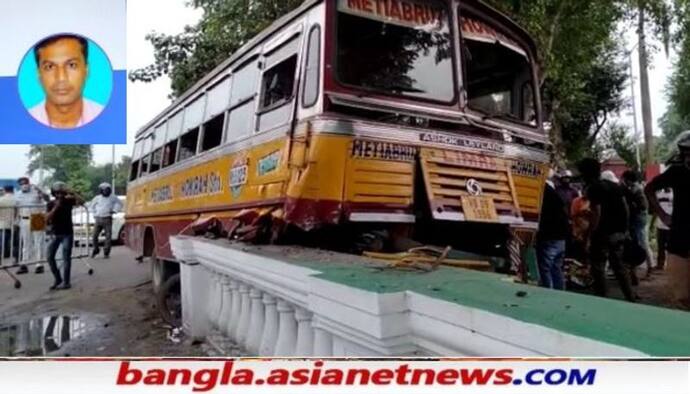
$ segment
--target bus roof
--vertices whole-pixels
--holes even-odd
[[[179,97],[156,117],[139,129],[136,134],[137,139],[172,112],[178,109],[179,105],[200,91],[205,85],[211,81],[225,70],[246,53],[259,44],[267,37],[310,8],[325,0],[306,0],[304,3],[294,10],[278,19],[267,28],[246,43],[226,60],[220,64],[189,88]]]
[[[136,139],[140,138],[170,114],[180,109],[180,105],[191,97],[198,93],[210,82],[224,71],[240,58],[263,41],[269,36],[312,7],[324,1],[325,0],[306,0],[299,7],[289,13],[278,19],[260,33],[246,43],[226,60],[220,64],[189,88],[179,97],[158,115],[138,130],[135,137]],[[489,5],[479,0],[460,0],[459,4],[472,6],[489,15],[492,15],[500,18],[502,23],[512,31],[522,36],[530,47],[531,52],[536,53],[536,45],[528,32],[506,15]]]

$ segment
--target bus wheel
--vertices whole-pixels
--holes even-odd
[[[180,274],[175,274],[166,280],[161,289],[157,294],[156,299],[159,312],[162,319],[173,327],[181,327],[182,323],[182,306]]]
[[[151,273],[152,285],[154,293],[157,294],[160,292],[164,284],[165,278],[164,266],[164,262],[157,258],[155,252],[148,258],[151,266]]]

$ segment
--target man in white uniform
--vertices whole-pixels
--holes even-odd
[[[98,241],[101,232],[105,232],[104,252],[104,256],[107,260],[110,254],[112,241],[112,226],[113,224],[112,215],[122,211],[123,205],[117,196],[113,195],[111,185],[107,183],[102,183],[99,187],[99,194],[89,204],[89,209],[95,219],[95,227],[93,235],[93,241],[94,249],[92,253],[92,257],[96,257],[100,252]]]
[[[13,192],[13,186],[6,186],[3,188],[4,194],[0,198],[0,265],[11,265],[11,258],[14,253],[13,246],[14,233],[13,229],[15,224],[16,212],[16,201]]]
[[[15,194],[18,214],[20,246],[19,247],[19,261],[21,266],[17,274],[24,274],[28,273],[27,263],[36,262],[42,260],[45,238],[45,232],[32,231],[31,226],[31,214],[45,214],[45,203],[49,201],[50,197],[39,188],[31,184],[29,178],[23,177],[18,180],[20,188],[19,192]],[[40,274],[45,271],[42,263],[36,266],[36,273]]]

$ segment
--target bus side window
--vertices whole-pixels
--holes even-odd
[[[202,152],[207,151],[221,145],[223,134],[223,128],[225,120],[225,114],[223,113],[213,118],[204,124],[204,128],[202,146]]]
[[[129,180],[132,181],[136,180],[139,172],[139,162],[138,160],[133,162],[132,161]]]
[[[162,148],[159,148],[152,154],[151,159],[149,171],[151,174],[156,172],[161,169],[163,152]]]
[[[175,163],[177,150],[177,144],[178,140],[173,140],[175,141],[170,142],[164,147],[163,160],[163,168],[169,167]]]
[[[308,108],[316,104],[318,100],[319,90],[320,66],[321,30],[320,25],[314,25],[310,31],[309,36],[309,41],[307,47],[307,56],[304,80],[303,103],[303,107]]]
[[[192,157],[196,154],[198,140],[199,134],[199,127],[198,127],[188,132],[181,137],[179,152],[179,160],[177,161],[182,161]]]
[[[289,101],[293,95],[295,79],[295,74],[297,63],[297,55],[294,55],[283,61],[264,73],[262,84],[261,110],[265,110],[271,108],[277,107]]]
[[[149,163],[150,155],[146,155],[141,161],[141,169],[140,176],[144,176],[148,174],[149,172]]]

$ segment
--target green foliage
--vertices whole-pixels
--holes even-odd
[[[620,158],[625,161],[628,167],[632,169],[638,170],[640,169],[637,161],[637,151],[639,148],[636,144],[635,140],[631,137],[631,131],[629,127],[616,123],[611,123],[604,132],[602,138],[604,148],[615,151]]]
[[[542,89],[547,116],[546,120],[552,124],[552,137],[556,150],[562,154],[561,160],[575,161],[585,155],[592,154],[593,143],[612,113],[618,112],[623,106],[622,94],[627,78],[626,72],[615,37],[618,22],[625,17],[625,8],[619,2],[596,0],[490,0],[491,3],[518,21],[537,40],[542,73]]]
[[[90,186],[87,180],[87,170],[91,163],[92,159],[92,149],[90,145],[31,145],[29,155],[30,162],[28,168],[28,173],[32,175],[43,166],[43,169],[50,174],[44,178],[44,187],[49,186],[56,181],[61,181],[65,182],[74,190],[80,193],[88,193]]]
[[[155,60],[153,64],[141,69],[132,71],[129,75],[130,80],[149,82],[165,74],[171,76],[173,96],[178,96],[227,58],[274,21],[298,6],[304,0],[190,0],[189,5],[203,10],[203,17],[196,26],[186,26],[181,34],[169,35],[152,32],[147,37],[154,47]]]
[[[45,175],[42,187],[48,189],[53,182],[59,181],[66,182],[69,187],[81,194],[84,198],[89,199],[93,197],[102,182],[111,182],[112,177],[111,164],[92,166],[92,147],[88,145],[32,145],[29,154],[30,161],[28,169],[29,176],[35,174],[41,167],[41,157]],[[120,162],[116,166],[115,170],[116,188],[115,193],[120,194],[126,194],[126,187],[131,158],[127,156],[123,156]]]

